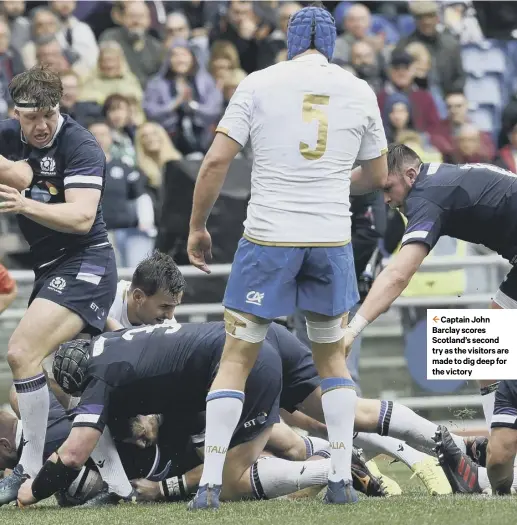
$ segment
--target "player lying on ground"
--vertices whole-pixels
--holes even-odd
[[[494,410],[491,426],[491,433],[487,443],[483,441],[481,451],[487,450],[476,461],[460,452],[452,440],[448,431],[445,427],[441,427],[437,437],[440,462],[455,492],[471,493],[484,492],[503,495],[513,493],[517,490],[517,480],[515,462],[517,450],[517,381],[513,380],[500,381],[496,394]]]
[[[517,261],[517,176],[513,173],[489,164],[454,165],[435,163],[423,163],[416,153],[405,145],[391,145],[388,154],[388,181],[384,189],[385,201],[393,208],[403,207],[408,222],[399,252],[374,282],[371,290],[355,316],[348,325],[345,338],[348,349],[357,335],[370,323],[389,308],[395,299],[399,297],[422,262],[441,236],[445,235],[472,243],[485,245],[515,265]],[[491,308],[517,308],[517,270],[514,266],[500,286],[493,299]],[[480,381],[485,418],[490,428],[497,381]]]
[[[22,233],[29,245],[35,280],[27,311],[12,335],[8,344],[7,359],[12,372],[25,434],[20,460],[12,474],[0,481],[0,505],[15,500],[19,488],[27,476],[35,477],[41,467],[49,407],[47,383],[41,367],[41,361],[61,344],[84,332],[99,334],[104,327],[109,309],[114,299],[117,279],[115,258],[102,217],[100,202],[105,180],[105,156],[92,135],[68,116],[60,114],[59,105],[63,89],[59,76],[45,67],[37,66],[14,77],[9,86],[9,91],[15,106],[14,117],[0,123],[0,213],[16,213]]]
[[[297,11],[289,21],[287,38],[288,60],[251,74],[238,86],[218,127],[212,146],[205,156],[196,181],[188,245],[189,260],[205,272],[210,258],[211,240],[206,224],[233,159],[250,139],[253,152],[252,185],[244,233],[235,255],[224,298],[227,333],[224,354],[206,402],[205,464],[199,492],[189,509],[217,508],[228,444],[241,416],[246,381],[272,320],[299,310],[305,313],[315,363],[322,385],[321,399],[331,446],[332,469],[325,502],[342,504],[358,502],[351,481],[352,425],[357,395],[346,365],[343,336],[349,312],[359,299],[351,244],[350,191],[365,193],[383,187],[387,178],[386,141],[376,97],[367,83],[329,62],[333,54],[336,36],[335,20],[324,8],[312,6]],[[355,160],[364,165],[361,179],[351,175]]]

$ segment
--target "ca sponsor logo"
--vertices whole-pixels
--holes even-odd
[[[56,172],[55,167],[56,169],[55,160],[52,158],[47,156],[41,159],[40,163],[41,175],[46,176],[52,176],[56,175]]]
[[[250,291],[246,296],[246,303],[253,304],[258,305],[256,306],[261,306],[263,298],[264,298],[264,293],[259,292],[255,291]]]
[[[63,278],[59,277],[55,277],[50,283],[48,287],[48,289],[58,292],[58,293],[62,293],[66,286],[66,280]]]

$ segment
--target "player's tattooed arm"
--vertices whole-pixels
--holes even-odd
[[[517,451],[517,430],[509,428],[493,428],[491,434],[487,451],[487,472],[491,485],[494,494],[504,495],[510,494],[514,478],[514,462]]]
[[[29,164],[25,161],[11,161],[0,155],[0,184],[4,184],[13,188],[21,192],[22,191],[30,186],[33,178],[33,172]]]

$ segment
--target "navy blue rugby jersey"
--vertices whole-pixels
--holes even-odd
[[[92,134],[67,115],[63,115],[54,138],[45,148],[36,148],[26,142],[22,133],[19,121],[12,119],[0,121],[0,154],[12,161],[27,160],[34,174],[30,187],[25,190],[25,197],[43,203],[56,204],[65,202],[65,190],[75,188],[92,188],[104,191],[106,162],[104,153]],[[71,252],[83,247],[107,242],[107,233],[99,201],[96,217],[89,233],[85,235],[62,233],[43,226],[22,215],[18,215],[19,224],[22,232],[29,245],[35,267],[59,258],[67,252]]]
[[[487,164],[476,164],[454,165],[437,163],[424,164],[404,205],[404,214],[409,220],[400,246],[414,242],[424,242],[431,250],[442,235],[448,236],[476,244],[481,244],[496,252],[514,264],[517,260],[517,176],[501,168]]]

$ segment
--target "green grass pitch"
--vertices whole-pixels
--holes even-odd
[[[206,512],[188,513],[185,504],[122,505],[117,507],[97,509],[58,509],[51,502],[21,510],[15,507],[0,508],[0,523],[11,525],[175,525],[199,524],[230,525],[302,525],[306,524],[329,525],[486,525],[494,523],[514,523],[517,509],[517,500],[511,497],[488,498],[479,496],[461,496],[429,497],[417,479],[410,479],[412,473],[401,464],[390,465],[386,460],[377,460],[381,471],[396,479],[403,489],[404,495],[387,499],[381,498],[362,498],[358,504],[350,506],[326,506],[317,499],[307,499],[295,501],[274,501],[225,503],[218,512]]]

